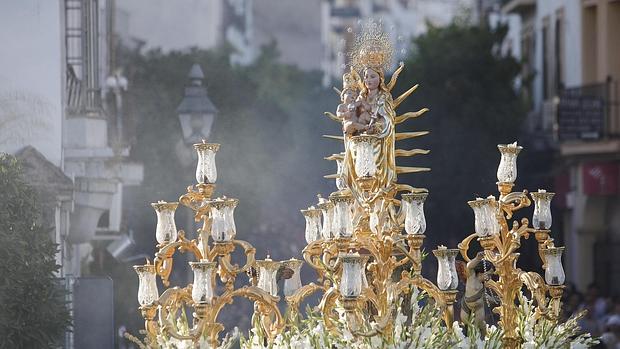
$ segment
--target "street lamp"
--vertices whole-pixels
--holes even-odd
[[[189,79],[189,83],[185,88],[183,99],[176,110],[178,114],[185,144],[189,145],[202,142],[200,141],[209,137],[217,109],[209,98],[205,86],[203,85],[204,79],[204,74],[199,64],[194,64],[191,69],[188,75]]]

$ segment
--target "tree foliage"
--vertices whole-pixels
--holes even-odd
[[[49,229],[39,224],[41,216],[37,203],[37,196],[31,187],[27,185],[21,177],[21,166],[12,155],[0,154],[0,262],[0,336],[0,348],[48,348],[58,344],[70,323],[70,317],[64,301],[64,292],[54,274],[59,268],[55,260],[57,246],[50,238]]]
[[[400,145],[404,150],[416,147],[430,149],[431,153],[423,158],[410,159],[409,164],[430,166],[433,172],[402,178],[413,181],[414,186],[428,187],[430,193],[427,203],[427,215],[430,241],[446,243],[452,237],[451,246],[472,231],[463,231],[464,227],[473,227],[473,214],[465,202],[480,196],[496,193],[495,174],[499,160],[496,144],[511,143],[517,140],[525,109],[513,86],[520,69],[520,64],[511,57],[498,54],[500,46],[506,33],[506,28],[500,27],[494,30],[487,27],[473,26],[456,22],[444,27],[430,27],[428,32],[414,40],[412,53],[406,62],[406,67],[395,90],[398,94],[417,82],[420,88],[401,106],[400,110],[416,110],[427,106],[430,110],[423,118],[407,122],[404,127],[410,129],[431,131],[430,135]],[[521,158],[528,157],[526,152]]]

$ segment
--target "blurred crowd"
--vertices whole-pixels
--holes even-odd
[[[600,344],[596,348],[620,349],[620,296],[606,294],[595,284],[589,285],[585,293],[579,292],[574,284],[567,283],[563,296],[563,316],[566,321],[570,316],[585,310],[585,315],[578,321],[583,331],[591,333],[593,337],[600,337]]]

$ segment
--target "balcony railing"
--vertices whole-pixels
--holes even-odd
[[[560,91],[557,109],[557,135],[560,142],[573,140],[592,141],[618,137],[620,129],[620,118],[618,114],[617,82],[609,78],[606,82],[564,89]]]

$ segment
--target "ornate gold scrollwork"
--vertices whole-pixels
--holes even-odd
[[[178,237],[177,241],[171,242],[160,247],[159,251],[155,255],[154,263],[155,265],[157,274],[161,277],[162,282],[167,288],[169,285],[169,277],[173,267],[173,258],[174,254],[177,250],[183,253],[187,251],[191,252],[195,257],[197,261],[203,258],[202,253],[198,248],[195,240],[187,240],[184,233],[181,229],[178,233]]]

